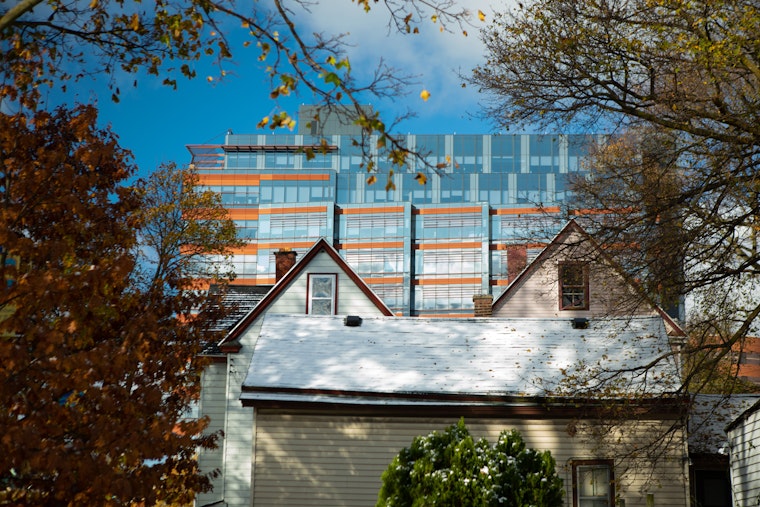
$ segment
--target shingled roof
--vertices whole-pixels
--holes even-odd
[[[230,311],[226,316],[216,321],[210,331],[227,333],[242,319],[254,309],[271,289],[272,285],[227,285],[225,293],[223,297],[222,304]],[[217,341],[212,343],[210,342],[205,345],[202,354],[207,355],[217,355],[221,353]],[[215,285],[210,287],[209,293],[214,294],[218,293],[219,287]]]
[[[560,392],[564,383],[576,376],[605,372],[614,372],[646,364],[658,357],[669,356],[670,347],[662,319],[657,317],[609,318],[592,320],[586,328],[575,327],[571,319],[442,319],[366,317],[356,326],[346,325],[343,317],[325,316],[265,315],[241,396],[244,405],[269,401],[392,405],[407,403],[417,404],[434,400],[492,400],[496,398],[539,398]],[[609,387],[614,382],[617,389],[646,396],[667,394],[678,385],[678,371],[674,362],[664,359],[645,373],[632,371],[604,385],[586,384],[587,392]]]

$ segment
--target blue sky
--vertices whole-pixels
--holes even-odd
[[[161,80],[151,76],[140,76],[137,88],[132,87],[133,76],[115,76],[116,82],[121,81],[121,102],[113,103],[103,81],[86,79],[70,86],[65,101],[98,102],[101,124],[109,124],[119,136],[121,145],[132,151],[142,176],[162,162],[172,161],[182,164],[190,162],[186,144],[222,143],[228,128],[237,133],[271,132],[257,130],[256,125],[261,118],[271,113],[276,104],[269,97],[270,90],[257,58],[259,53],[253,45],[245,49],[240,45],[233,44],[234,64],[224,67],[230,74],[218,81],[219,70],[209,62],[199,62],[194,66],[199,76],[192,80],[179,79],[177,90],[161,85]],[[385,114],[412,109],[418,116],[403,123],[397,132],[432,133],[488,133],[496,131],[494,126],[478,118],[478,103],[484,99],[473,87],[462,88],[457,72],[465,74],[485,59],[478,32],[485,24],[477,19],[477,10],[483,10],[491,20],[493,12],[485,0],[469,0],[465,5],[473,14],[467,38],[460,33],[441,33],[434,23],[423,23],[419,35],[388,35],[387,14],[378,5],[368,14],[350,0],[326,0],[311,7],[311,12],[298,12],[297,22],[304,32],[346,33],[351,46],[349,55],[354,73],[368,72],[376,67],[381,58],[388,64],[416,77],[406,95],[379,103],[366,100]],[[311,96],[295,96],[280,104],[294,114],[299,103],[311,103]],[[418,95],[423,88],[432,94],[427,102],[422,101]]]

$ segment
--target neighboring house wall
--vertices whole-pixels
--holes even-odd
[[[642,303],[641,297],[636,294],[633,288],[620,274],[595,252],[595,247],[584,233],[568,231],[559,242],[549,246],[550,252],[542,258],[537,259],[494,304],[493,317],[526,317],[537,318],[546,317],[589,318],[616,315],[655,315],[656,311],[651,305]],[[588,270],[588,309],[560,310],[560,286],[558,276],[560,263],[569,261],[585,265]]]
[[[731,485],[735,507],[743,507],[756,506],[760,504],[760,443],[760,411],[757,404],[730,426],[728,432],[730,451]]]
[[[227,354],[225,363],[214,363],[209,365],[202,391],[201,414],[211,419],[209,431],[214,431],[222,425],[224,433],[216,450],[203,451],[200,455],[201,469],[206,473],[218,470],[221,475],[212,481],[213,491],[197,496],[196,503],[198,507],[223,501],[225,506],[250,506],[251,455],[253,447],[251,428],[253,424],[253,411],[241,407],[240,399],[241,385],[245,377],[251,359],[253,348],[261,323],[260,319],[251,325],[241,339],[240,352]]]
[[[346,270],[350,270],[347,265],[339,265],[332,256],[322,248],[312,256],[308,254],[294,269],[295,276],[283,281],[288,283],[286,287],[276,287],[262,301],[254,311],[257,315],[237,337],[241,348],[238,352],[227,354],[225,363],[212,363],[204,374],[201,414],[211,417],[210,432],[223,426],[224,436],[218,449],[201,453],[200,458],[201,469],[207,473],[218,469],[221,475],[213,480],[214,491],[197,496],[196,503],[198,507],[222,501],[226,507],[251,505],[251,456],[253,452],[253,445],[251,428],[254,424],[254,411],[241,405],[240,398],[241,390],[264,317],[267,313],[305,315],[307,306],[307,285],[310,274],[337,274],[337,315],[355,314],[365,316],[389,315],[389,310],[382,311],[352,279]]]
[[[201,377],[201,396],[199,406],[199,413],[209,417],[209,425],[206,430],[207,433],[214,433],[225,430],[225,413],[227,406],[225,389],[226,385],[226,377],[227,361],[225,357],[221,357],[220,360],[212,361],[203,371]],[[215,450],[201,450],[198,457],[200,469],[206,472],[222,469],[223,464],[222,455],[224,441],[221,437],[218,442],[220,447]],[[197,494],[196,505],[205,505],[220,500],[223,496],[222,486],[219,482],[212,492]]]
[[[442,430],[457,421],[458,417],[386,417],[287,412],[263,409],[257,412],[255,428],[256,444],[254,475],[254,505],[258,507],[296,505],[325,506],[375,506],[381,483],[381,475],[393,458],[402,448],[410,445],[414,437]],[[600,450],[583,441],[579,433],[572,437],[568,434],[569,419],[473,418],[464,420],[474,438],[485,437],[491,443],[495,443],[501,431],[514,428],[520,431],[527,446],[542,450],[549,449],[557,464],[557,470],[565,485],[565,506],[572,506],[572,462],[582,460],[613,459],[625,457],[619,446]],[[621,461],[617,461],[614,468],[617,498],[625,500],[625,507],[648,507],[647,495],[654,505],[688,506],[682,449],[674,449],[671,455],[661,457],[656,464],[642,462],[635,468],[624,470]],[[661,422],[650,422],[627,428],[619,434],[625,436],[624,441],[645,442],[652,435],[662,431]]]

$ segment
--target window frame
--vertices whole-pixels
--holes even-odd
[[[559,262],[557,271],[558,277],[558,302],[560,311],[580,311],[589,310],[590,304],[589,299],[589,272],[587,263],[577,262]],[[582,299],[582,304],[574,306],[564,304],[564,300],[566,284],[564,282],[564,269],[580,268],[582,276],[582,285],[570,285],[566,287],[575,289],[576,292],[582,290],[583,294]]]
[[[338,278],[336,273],[308,273],[307,280],[306,314],[313,315],[337,315],[338,290]],[[331,279],[331,284],[332,294],[329,296],[314,296],[314,282],[319,279]],[[315,300],[319,301],[330,300],[331,304],[331,313],[327,314],[323,313],[313,313],[313,304]]]
[[[616,486],[614,470],[614,461],[610,459],[595,459],[593,460],[572,460],[572,489],[573,507],[582,507],[579,491],[579,471],[584,468],[593,469],[598,469],[605,468],[608,472],[608,476],[609,480],[608,485],[607,506],[614,507],[614,503],[616,495]]]

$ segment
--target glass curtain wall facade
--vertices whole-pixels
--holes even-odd
[[[398,315],[462,316],[473,315],[472,295],[490,293],[497,297],[509,282],[507,268],[514,245],[521,245],[529,261],[564,224],[563,205],[568,196],[567,178],[582,171],[581,161],[595,137],[581,135],[409,135],[402,138],[406,145],[426,153],[429,164],[446,164],[440,174],[430,174],[426,185],[417,182],[415,164],[394,176],[395,190],[385,192],[382,153],[379,158],[378,183],[369,186],[360,149],[351,135],[324,133],[320,136],[298,134],[280,135],[227,135],[223,145],[188,145],[202,184],[220,194],[247,245],[235,253],[236,283],[273,284],[275,277],[273,252],[284,247],[303,253],[321,236],[330,239],[344,258]],[[329,152],[307,159],[303,148],[319,146],[325,138]]]

